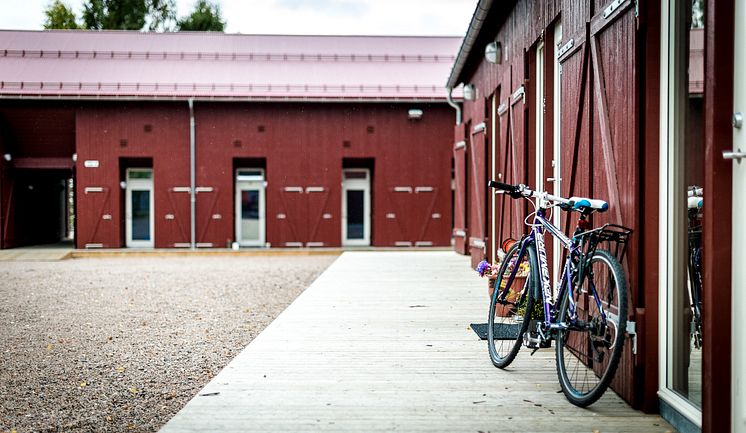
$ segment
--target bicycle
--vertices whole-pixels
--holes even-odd
[[[693,186],[687,189],[688,223],[688,258],[687,265],[689,285],[688,283],[690,302],[690,307],[692,311],[692,320],[690,326],[690,334],[695,348],[700,349],[702,346],[702,267],[702,225],[701,221],[703,201],[703,191],[701,187]]]
[[[577,406],[584,407],[594,403],[607,389],[615,374],[622,355],[627,321],[627,282],[621,265],[613,253],[597,247],[603,242],[614,247],[616,255],[623,256],[632,230],[615,224],[607,224],[591,230],[588,218],[592,213],[608,211],[608,204],[602,200],[574,197],[568,199],[533,190],[526,186],[489,181],[488,186],[502,191],[514,199],[526,198],[534,205],[535,211],[524,220],[531,230],[509,249],[498,270],[488,316],[488,348],[492,363],[499,368],[506,368],[514,359],[523,344],[535,350],[555,342],[557,371],[562,390],[567,399]],[[549,275],[544,238],[545,230],[560,241],[561,246],[567,250],[558,290],[553,290]],[[577,211],[580,216],[572,238],[565,236],[560,229],[552,224],[546,214],[548,209],[555,206],[565,211]],[[528,274],[524,281],[516,277],[521,269],[528,269]],[[533,214],[533,223],[528,222]],[[542,303],[535,307],[536,300]]]

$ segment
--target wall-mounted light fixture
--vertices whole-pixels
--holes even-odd
[[[120,183],[120,187],[122,190],[126,189],[127,185],[128,184],[124,181],[121,181]]]
[[[494,41],[486,45],[485,50],[485,60],[490,63],[496,64],[500,64],[502,61],[502,43]]]
[[[12,158],[11,154],[7,153],[3,155],[3,157],[5,161],[9,162],[13,159]]]
[[[477,91],[474,85],[472,84],[466,84],[463,88],[463,98],[470,101],[475,100],[477,96]]]
[[[72,156],[72,161],[75,162],[77,161],[77,153],[74,153]]]
[[[424,114],[422,109],[409,109],[408,112],[408,118],[411,120],[420,120]]]

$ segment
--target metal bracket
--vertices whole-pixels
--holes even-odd
[[[502,116],[507,110],[508,108],[506,104],[505,103],[501,103],[498,108],[497,111],[498,116]]]
[[[524,104],[525,102],[525,86],[521,85],[512,95],[512,105],[516,104],[522,97]]]
[[[615,11],[620,8],[623,4],[627,2],[629,0],[614,0],[608,7],[604,9],[603,16],[605,19],[609,17]]]
[[[633,342],[632,347],[633,354],[637,355],[637,341],[636,326],[636,322],[632,321],[628,321],[626,325],[626,333],[631,337]]]
[[[559,59],[566,53],[571,49],[573,48],[574,44],[574,39],[571,39],[560,48],[559,49],[557,55],[557,59]]]

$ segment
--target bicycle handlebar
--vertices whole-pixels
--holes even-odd
[[[522,184],[514,185],[504,183],[490,180],[487,186],[507,192],[512,198],[529,197],[539,198],[559,203],[561,208],[565,210],[578,210],[582,211],[584,208],[596,210],[600,212],[605,212],[609,207],[607,202],[602,200],[582,197],[576,197],[566,198],[532,190],[527,186]]]

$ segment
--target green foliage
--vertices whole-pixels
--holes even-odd
[[[178,21],[177,26],[178,30],[185,31],[224,31],[225,23],[221,16],[220,6],[207,0],[198,0],[192,13]]]
[[[59,0],[55,0],[45,9],[46,20],[43,26],[46,29],[76,29],[80,28],[76,21],[76,17],[71,7]]]
[[[99,30],[104,29],[133,30],[158,30],[167,31],[171,29],[175,16],[175,5],[174,0],[86,0],[83,13],[83,28]]]

